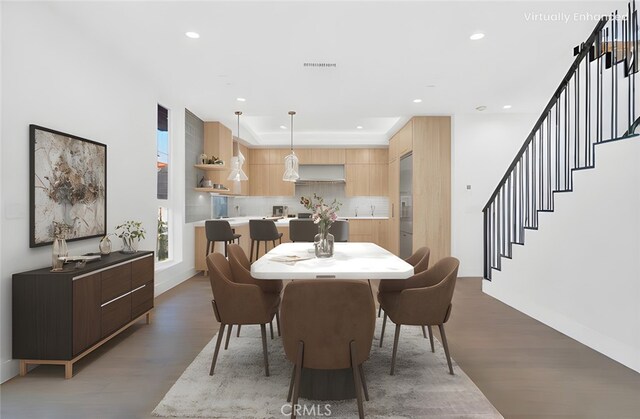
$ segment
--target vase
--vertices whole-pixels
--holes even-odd
[[[112,249],[112,244],[108,236],[108,235],[102,238],[99,244],[99,250],[101,254],[101,255],[105,255],[105,256],[110,254]]]
[[[138,248],[139,240],[138,238],[124,237],[123,238],[123,247],[121,251],[121,253],[128,254],[136,253]]]
[[[59,258],[68,256],[68,249],[66,241],[64,238],[55,238],[53,242],[52,251],[52,270],[57,271],[62,270],[64,261]]]
[[[314,237],[315,255],[318,258],[329,258],[333,256],[334,250],[334,236],[330,233],[328,233],[329,225],[321,222],[319,224],[319,233]]]

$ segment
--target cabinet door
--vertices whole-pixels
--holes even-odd
[[[399,226],[399,158],[389,163],[389,196],[390,212],[389,225],[388,250],[397,255],[399,254],[399,233],[400,235]]]
[[[284,173],[284,164],[273,164],[269,166],[269,196],[294,196],[294,182],[283,181],[282,177]]]
[[[268,196],[270,191],[269,190],[269,166],[271,165],[265,164],[250,164],[250,171],[252,175],[249,181],[249,189],[250,195],[255,196]]]
[[[411,120],[398,132],[397,157],[399,158],[411,152],[413,148],[413,120]]]
[[[389,250],[388,237],[389,230],[388,225],[388,220],[376,220],[376,224],[375,233],[376,237],[374,238],[374,242],[385,249]]]
[[[131,289],[134,289],[150,281],[153,281],[154,277],[154,259],[153,255],[132,262],[131,267],[132,275]]]
[[[127,263],[127,264],[102,271],[101,290],[101,298],[103,304],[126,293],[131,290],[131,263]]]
[[[372,230],[373,224],[372,220],[363,220],[349,219],[349,241],[354,242],[373,242],[373,237]]]
[[[276,165],[280,165],[284,167],[284,158],[288,155],[290,154],[290,148],[279,148],[277,149],[270,149],[269,152],[269,164]]]
[[[374,148],[376,149],[371,149],[370,154],[370,164],[388,164],[389,158],[389,152],[388,148]]]
[[[127,294],[127,295],[116,300],[114,300],[105,305],[101,309],[101,328],[103,338],[109,335],[119,329],[131,320],[131,303],[132,299],[131,294]]]
[[[73,317],[72,321],[73,325],[73,356],[77,355],[101,339],[101,274],[97,273],[73,281]]]
[[[253,165],[254,164],[270,164],[270,149],[251,149],[250,154],[250,158],[248,159],[248,163]]]
[[[388,196],[388,163],[383,164],[370,164],[369,167],[370,190],[369,194],[372,196]]]
[[[355,149],[346,149],[346,164],[370,164],[370,149],[366,148],[357,148]]]
[[[369,164],[347,164],[345,167],[345,176],[346,180],[345,191],[346,196],[368,196],[370,193]]]
[[[390,162],[397,159],[398,157],[398,135],[397,133],[389,140],[388,157],[388,161]]]
[[[145,284],[141,285],[137,287],[132,291],[131,298],[131,319],[134,319],[144,313],[153,308],[154,290],[154,284],[153,279]]]

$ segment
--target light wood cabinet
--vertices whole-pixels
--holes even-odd
[[[270,164],[249,164],[249,169],[251,176],[249,180],[249,194],[253,196],[266,196],[270,195],[270,181],[269,172]]]
[[[367,164],[345,164],[345,181],[346,179],[345,192],[345,196],[368,196],[370,193],[370,166]]]
[[[405,155],[411,152],[413,148],[413,141],[414,137],[413,132],[413,118],[398,132],[397,157],[400,158]]]
[[[370,159],[369,163],[372,164],[388,164],[389,159],[388,156],[389,153],[388,148],[374,148],[376,149],[371,149],[370,154]]]
[[[249,156],[249,164],[270,164],[270,149],[251,149]]]
[[[345,192],[346,196],[387,196],[388,192],[388,182],[387,178],[388,174],[388,153],[387,149],[376,149],[360,148],[358,149],[346,149],[346,158],[345,173],[346,183]]]
[[[227,178],[229,174],[230,170],[231,157],[233,156],[233,139],[231,130],[219,122],[204,122],[204,153],[210,158],[214,156],[224,161],[224,169],[220,170],[205,172],[205,178],[210,180],[214,183],[219,183],[224,184],[228,183]]]
[[[294,150],[299,159],[300,164],[345,164],[345,149],[329,148],[303,148]]]
[[[284,164],[269,164],[268,167],[269,189],[268,196],[294,196],[294,182],[283,181],[282,179],[284,172]]]
[[[354,149],[346,149],[346,164],[370,164],[370,158],[371,150],[367,148],[358,148]]]
[[[399,167],[400,159],[395,159],[389,163],[388,170],[389,212],[389,216],[388,229],[389,233],[388,238],[388,250],[395,254],[399,254],[399,236],[400,232],[399,225],[399,184],[400,178]]]
[[[381,220],[355,219],[351,218],[349,221],[349,242],[372,242],[384,248],[388,248],[388,240],[387,242],[388,233],[387,220]]]
[[[369,196],[388,196],[388,165],[386,162],[383,164],[369,164]]]
[[[284,169],[284,158],[291,153],[290,148],[279,148],[277,149],[269,149],[269,164],[276,165],[281,165]]]

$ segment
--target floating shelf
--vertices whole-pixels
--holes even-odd
[[[194,167],[201,170],[210,171],[219,171],[224,170],[227,168],[226,164],[195,164]]]
[[[197,187],[193,189],[198,192],[215,193],[217,193],[223,195],[239,195],[232,192],[231,190],[227,189],[221,189],[207,188]]]

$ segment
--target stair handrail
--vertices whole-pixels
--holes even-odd
[[[580,49],[573,62],[566,74],[563,78],[559,86],[555,91],[530,133],[526,138],[524,143],[503,176],[492,194],[483,208],[482,212],[486,211],[490,206],[522,157],[536,134],[546,119],[549,112],[558,101],[562,92],[567,86],[576,70],[594,45],[599,36],[601,31],[605,26],[609,17],[603,16],[600,20],[587,40],[580,45]]]

